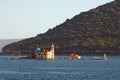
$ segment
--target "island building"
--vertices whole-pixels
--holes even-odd
[[[36,59],[47,60],[54,60],[54,45],[52,44],[50,49],[41,49],[40,51],[35,53],[35,55]]]
[[[71,54],[70,54],[68,59],[81,59],[81,56],[77,55],[79,54],[73,53]]]

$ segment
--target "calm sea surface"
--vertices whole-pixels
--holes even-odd
[[[7,56],[0,56],[0,80],[120,80],[120,56],[108,56],[109,59],[107,61],[103,60],[7,60],[5,59],[9,57]]]

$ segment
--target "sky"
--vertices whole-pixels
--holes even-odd
[[[76,15],[89,10],[96,7],[107,3],[112,1],[114,0],[0,0],[0,39],[14,39],[27,38],[34,37],[38,34],[45,33],[48,29],[52,28],[51,29],[57,25],[58,25],[66,21],[66,19],[70,19]]]

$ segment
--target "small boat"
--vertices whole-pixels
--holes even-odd
[[[93,57],[93,60],[108,60],[106,55],[105,53],[103,58],[97,56]]]

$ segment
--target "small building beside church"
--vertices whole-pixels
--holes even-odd
[[[82,59],[80,58],[82,57],[77,54],[73,53],[69,55],[69,59]]]

